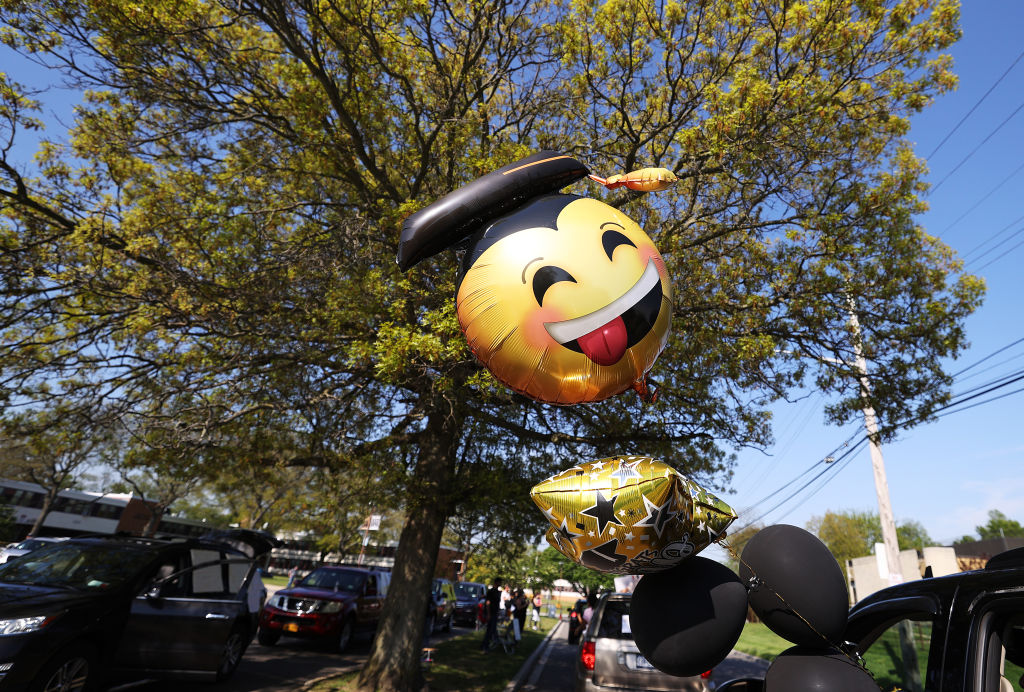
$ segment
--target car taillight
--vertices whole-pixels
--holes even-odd
[[[596,658],[595,643],[591,641],[582,643],[581,654],[581,661],[587,670],[594,670]]]
[[[702,673],[700,677],[703,679],[708,679],[712,676],[712,672],[713,671],[709,670]]]

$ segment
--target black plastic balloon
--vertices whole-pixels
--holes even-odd
[[[709,559],[694,555],[668,571],[644,575],[634,589],[630,609],[630,624],[637,647],[647,660],[662,672],[677,676],[698,675],[712,668],[726,658],[738,639],[745,623],[747,608],[747,591],[731,569]]]
[[[555,192],[587,176],[589,171],[582,163],[570,156],[554,151],[544,150],[474,180],[408,217],[403,226],[398,249],[398,263],[403,272],[424,259],[456,245],[490,221],[510,212],[537,197]]]
[[[846,583],[838,563],[824,544],[812,534],[796,526],[780,524],[767,527],[753,536],[742,550],[739,573],[742,580],[752,587],[749,594],[750,606],[769,629],[794,644],[820,648],[840,643],[845,629],[849,604]]]
[[[793,647],[779,654],[769,667],[764,678],[764,692],[879,692],[880,688],[869,673],[850,657],[835,649],[814,649],[802,647]]]

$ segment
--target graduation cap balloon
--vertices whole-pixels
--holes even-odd
[[[671,285],[664,261],[648,235],[629,216],[599,200],[558,192],[563,188],[590,175],[588,169],[575,158],[553,151],[542,151],[476,179],[409,217],[403,226],[397,260],[403,271],[447,248],[465,245],[456,291],[456,308],[460,325],[473,354],[506,386],[538,401],[565,405],[602,400],[632,388],[648,401],[654,397],[645,377],[666,344],[671,320]],[[645,191],[664,189],[675,177],[665,169],[649,169],[606,179],[590,176],[605,185]]]
[[[553,525],[546,534],[547,541],[569,559],[597,571],[615,574],[645,574],[667,570],[725,536],[725,530],[736,518],[734,511],[725,503],[660,460],[638,456],[619,456],[579,464],[534,486],[530,496]]]

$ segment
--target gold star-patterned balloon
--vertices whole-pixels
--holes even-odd
[[[532,487],[531,497],[552,524],[546,535],[550,544],[570,559],[594,570],[615,574],[643,574],[666,570],[724,537],[726,528],[737,518],[731,507],[693,481],[657,459],[637,456],[619,456],[579,464]]]

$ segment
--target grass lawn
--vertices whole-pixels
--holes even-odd
[[[736,645],[735,649],[748,654],[771,661],[776,655],[793,646],[793,644],[775,634],[762,623],[747,622]]]
[[[519,646],[513,654],[506,654],[498,648],[484,655],[480,650],[484,630],[469,632],[437,644],[433,655],[434,663],[424,673],[431,691],[501,692],[557,622],[557,618],[542,617],[539,631],[529,629],[529,620]],[[310,688],[311,692],[347,692],[355,689],[356,673],[324,680]]]

